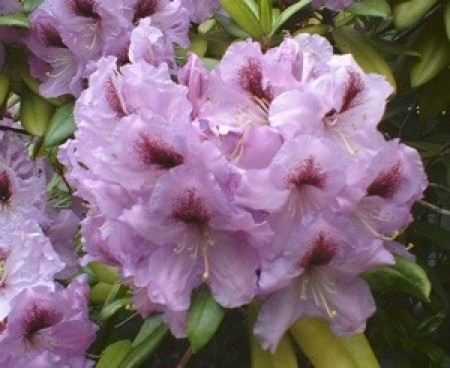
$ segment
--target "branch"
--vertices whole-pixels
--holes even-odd
[[[450,216],[450,210],[443,209],[432,204],[428,202],[423,200],[419,200],[418,203],[427,208],[439,214],[446,216]]]

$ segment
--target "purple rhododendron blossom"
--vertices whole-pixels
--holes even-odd
[[[40,227],[36,223],[23,221],[19,224],[2,225],[2,231],[0,237],[0,319],[6,318],[12,307],[11,300],[25,288],[37,286],[42,286],[53,287],[53,276],[64,268],[64,263],[62,263],[52,247],[49,240],[42,232]]]
[[[2,353],[0,360],[2,367],[11,368],[22,366],[32,366],[32,363],[53,361],[52,367],[68,366],[79,367],[88,367],[93,366],[85,360],[84,355],[87,349],[94,339],[97,328],[88,318],[87,300],[89,290],[84,278],[77,278],[67,288],[59,287],[54,291],[44,287],[39,287],[23,290],[12,302],[13,308],[7,317],[6,327],[0,336],[0,349]]]
[[[225,307],[239,307],[259,296],[264,302],[254,331],[266,348],[274,349],[285,331],[301,316],[314,316],[328,319],[336,333],[349,334],[362,331],[375,308],[369,288],[359,277],[360,273],[378,265],[392,265],[394,253],[406,253],[392,242],[393,235],[409,223],[412,203],[421,197],[426,186],[426,178],[417,152],[395,140],[387,142],[377,128],[392,88],[382,76],[364,73],[351,56],[334,55],[331,43],[319,36],[302,35],[286,39],[277,47],[263,52],[258,43],[247,41],[235,42],[210,72],[198,57],[190,54],[186,64],[176,72],[178,83],[174,82],[173,50],[167,40],[177,43],[177,22],[172,29],[166,20],[178,11],[179,2],[151,1],[130,1],[134,22],[128,63],[124,65],[114,55],[100,59],[75,105],[76,134],[60,149],[59,158],[68,169],[66,180],[76,188],[76,195],[88,203],[89,209],[81,227],[86,253],[84,263],[96,260],[118,267],[124,282],[132,286],[135,306],[141,314],[162,313],[175,336],[184,337],[192,290],[205,283],[219,304]]]
[[[211,17],[214,13],[220,9],[220,0],[201,0],[203,1],[195,0],[182,0],[182,4],[189,12],[189,16],[192,22],[200,23],[206,20]]]
[[[33,162],[28,154],[26,146],[26,140],[13,132],[0,132],[0,224],[6,224],[10,222],[17,222],[25,218],[37,221],[42,221],[44,217],[43,212],[45,205],[45,181],[42,162]],[[7,125],[12,125],[8,120],[2,120]]]
[[[319,217],[309,221],[304,221],[293,233],[286,245],[282,256],[262,271],[259,283],[263,291],[273,291],[263,302],[254,330],[255,334],[260,340],[264,348],[268,348],[274,351],[283,334],[299,317],[318,317],[328,320],[336,334],[351,334],[364,331],[367,318],[375,311],[375,305],[369,287],[358,275],[374,266],[394,264],[393,255],[384,249],[382,241],[359,236],[360,234],[347,227],[344,232],[342,228],[331,225],[329,221]],[[339,226],[339,221],[332,217],[333,224]]]

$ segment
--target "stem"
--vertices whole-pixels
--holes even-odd
[[[428,202],[423,200],[419,200],[418,203],[427,208],[441,215],[448,216],[450,216],[450,210],[443,209]]]
[[[177,368],[186,368],[189,361],[193,355],[193,351],[191,345],[187,350],[182,358],[179,363],[178,362]]]

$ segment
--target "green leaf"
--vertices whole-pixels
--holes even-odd
[[[8,97],[10,93],[10,87],[11,77],[9,72],[6,68],[1,72],[0,73],[0,111],[2,111],[8,99]]]
[[[216,302],[209,291],[205,289],[200,289],[194,294],[190,309],[188,313],[187,322],[187,334],[194,352],[199,351],[212,337],[218,328],[224,316],[224,311]]]
[[[396,55],[403,55],[417,57],[421,56],[420,52],[412,48],[394,42],[388,41],[381,39],[369,37],[366,36],[366,39],[378,50],[383,53],[391,54]]]
[[[29,13],[31,12],[39,6],[43,1],[44,0],[24,0],[23,3],[23,7],[25,11]]]
[[[450,231],[440,226],[433,223],[422,221],[416,221],[411,225],[410,229],[414,232],[419,234],[430,241],[437,246],[442,249],[446,250],[450,250]]]
[[[246,32],[251,36],[257,39],[261,38],[264,33],[259,22],[259,21],[253,11],[241,0],[220,0],[223,7],[237,24]]]
[[[414,64],[411,70],[411,86],[415,88],[429,81],[447,67],[449,60],[449,43],[440,17],[431,19],[425,26],[421,32],[414,46],[415,49],[421,53],[421,59]]]
[[[107,298],[113,286],[110,284],[102,282],[99,282],[93,286],[90,290],[90,301],[95,304],[103,304]]]
[[[42,97],[34,93],[24,85],[21,91],[21,96],[20,115],[21,123],[24,129],[31,134],[39,137],[43,136],[52,117],[54,112],[54,106]]]
[[[132,349],[121,363],[120,368],[133,368],[141,367],[144,362],[149,359],[149,358],[169,332],[168,328],[164,324],[162,318],[159,314],[155,316],[152,316],[146,319],[132,345]]]
[[[9,14],[0,16],[0,26],[13,26],[23,28],[30,28],[30,22],[29,22],[27,14],[24,12],[20,11],[13,13]]]
[[[274,20],[274,24],[272,28],[271,36],[288,20],[295,14],[309,4],[313,0],[301,0],[288,7]]]
[[[102,353],[98,362],[95,368],[118,368],[125,357],[131,350],[132,344],[130,340],[120,340],[106,347],[106,348]]]
[[[431,284],[423,268],[413,261],[397,256],[395,258],[396,264],[392,266],[386,266],[378,267],[363,274],[363,278],[368,282],[372,289],[383,292],[400,291],[407,293],[424,301],[429,301],[429,295],[431,291]]]
[[[404,1],[396,4],[393,9],[394,17],[394,23],[397,29],[405,29],[411,26],[417,22],[438,0],[410,0],[408,1]]]
[[[389,66],[382,56],[376,51],[363,34],[360,33],[349,27],[340,27],[334,29],[332,33],[338,47],[341,52],[346,53],[351,53],[361,68],[368,73],[376,73],[384,75],[394,88],[396,87],[395,79]]]
[[[355,15],[367,16],[376,17],[380,17],[384,19],[391,15],[391,9],[388,3],[384,0],[364,0],[353,4],[350,8],[346,9],[351,13]]]
[[[430,317],[422,321],[416,328],[414,334],[414,336],[419,337],[424,337],[433,333],[440,327],[445,320],[446,318],[446,313],[441,311]]]
[[[265,35],[266,34],[270,34],[272,26],[273,21],[272,20],[272,1],[270,0],[258,0],[259,6],[259,16],[261,27]]]
[[[450,40],[450,1],[447,1],[447,3],[445,7],[444,16],[445,27],[446,29],[447,38]]]
[[[74,103],[70,102],[58,108],[52,118],[45,132],[44,139],[44,146],[48,148],[51,147],[56,146],[64,142],[68,138],[73,135],[76,128],[73,115]]]
[[[222,27],[231,35],[239,39],[246,39],[250,37],[250,35],[239,27],[233,20],[228,17],[224,16],[220,14],[215,14],[215,16],[214,16],[216,20],[220,25]]]
[[[95,274],[98,278],[101,281],[106,283],[113,284],[117,283],[119,280],[119,276],[118,269],[109,265],[107,265],[101,262],[91,262],[88,266]]]
[[[132,302],[131,298],[121,298],[123,299],[118,299],[104,306],[99,314],[99,318],[101,321],[105,321],[112,317],[113,316],[119,311],[132,303]]]
[[[421,87],[418,92],[419,94],[420,118],[426,121],[440,114],[447,109],[450,103],[450,93],[436,93],[436,91],[445,91],[450,84],[450,69],[447,68],[429,82]]]

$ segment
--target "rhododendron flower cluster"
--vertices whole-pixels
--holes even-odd
[[[189,46],[188,32],[191,20],[197,22],[207,19],[219,6],[218,1],[205,1],[133,0],[120,1],[116,0],[64,0],[56,2],[52,0],[45,0],[31,15],[32,30],[25,41],[30,53],[31,73],[43,81],[40,90],[45,97],[55,97],[65,94],[71,94],[77,97],[86,85],[87,79],[96,67],[95,63],[103,56],[116,56],[118,64],[122,65],[130,61],[134,62],[142,60],[151,64],[168,63],[171,67],[175,66],[174,44],[184,47]]]
[[[313,316],[327,319],[337,334],[353,334],[361,331],[376,308],[369,288],[359,275],[375,266],[394,264],[392,240],[411,220],[410,209],[426,187],[426,179],[418,153],[396,140],[386,141],[377,128],[393,88],[382,76],[364,73],[350,55],[334,55],[332,47],[323,37],[302,35],[287,39],[277,47],[263,52],[258,42],[243,41],[232,44],[216,67],[209,72],[194,54],[172,80],[171,66],[159,59],[159,64],[137,58],[122,66],[116,55],[100,59],[86,89],[76,102],[75,115],[77,126],[75,137],[64,145],[58,156],[68,169],[67,179],[76,189],[76,195],[89,203],[89,212],[81,224],[86,253],[85,261],[98,260],[119,267],[124,281],[133,288],[135,305],[143,316],[162,310],[175,336],[185,336],[185,320],[193,289],[206,283],[219,304],[228,308],[239,307],[258,297],[263,302],[254,331],[264,347],[274,350],[285,331],[300,317]],[[137,45],[134,56],[142,53]]]
[[[55,277],[73,277],[78,271],[78,260],[73,247],[72,239],[78,227],[79,219],[71,209],[57,210],[52,207],[45,197],[46,178],[49,168],[43,160],[32,162],[27,149],[27,139],[13,131],[1,131],[0,136],[0,320],[0,365],[4,368],[58,366],[85,367],[90,365],[84,357],[85,352],[95,336],[95,325],[88,320],[87,305],[87,285],[85,280],[79,279],[66,289],[55,282]],[[4,118],[1,125],[16,129],[18,125]]]

